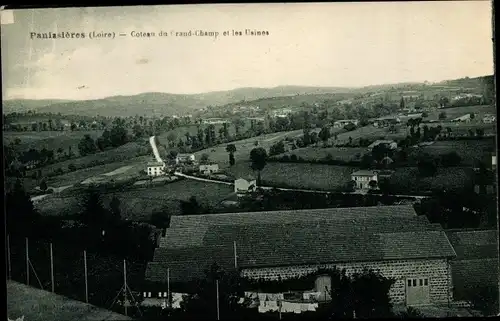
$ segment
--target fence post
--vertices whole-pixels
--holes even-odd
[[[85,249],[83,253],[84,257],[84,264],[85,282],[85,302],[88,303],[88,286],[87,269],[87,262],[86,255],[86,251]]]
[[[54,294],[55,290],[54,273],[53,253],[53,246],[51,242],[50,244],[50,259],[51,277],[52,291]]]
[[[26,274],[27,272],[26,280],[28,286],[29,284],[29,277],[30,273],[29,268],[29,256],[28,243],[28,239],[27,237],[25,238],[26,242]]]
[[[11,272],[11,261],[10,244],[10,235],[7,235],[7,252],[8,258],[7,256],[8,270],[8,278],[10,281],[12,277]]]

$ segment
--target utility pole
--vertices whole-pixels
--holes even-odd
[[[26,269],[27,277],[26,281],[28,286],[29,284],[29,277],[30,273],[29,268],[29,256],[28,243],[28,239],[26,236]]]
[[[217,320],[220,320],[219,303],[219,284],[217,279],[216,281],[216,295],[217,303],[216,301],[217,305]]]
[[[169,268],[167,268],[167,296],[168,306],[169,308],[171,303],[170,294],[170,277]]]
[[[85,297],[86,301],[84,302],[88,303],[88,285],[87,268],[87,264],[86,251],[85,249],[83,253],[84,257],[84,263],[85,285]]]
[[[11,261],[10,244],[10,235],[7,235],[7,245],[8,263],[8,279],[10,280],[12,278],[11,273]]]
[[[236,241],[234,241],[234,259],[235,269],[237,269],[237,252],[236,245]]]
[[[127,311],[127,284],[126,267],[126,262],[124,259],[123,263],[124,271],[124,306],[125,316],[128,316]]]
[[[52,291],[54,294],[55,290],[54,273],[53,255],[53,246],[51,242],[50,244],[50,259],[51,277]]]

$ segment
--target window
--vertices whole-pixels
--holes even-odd
[[[147,298],[147,293],[145,291],[143,294],[144,299],[146,296]]]
[[[419,285],[422,286],[423,286],[423,279],[420,279],[419,281]]]
[[[424,279],[424,285],[427,286],[428,286],[428,279],[426,279],[428,278]]]
[[[165,291],[163,295],[166,299],[168,296],[167,291],[166,293]]]
[[[417,279],[413,279],[413,285],[414,287],[417,286]]]
[[[151,292],[148,292],[148,296],[150,299],[151,295]]]
[[[412,281],[410,278],[408,281],[408,287],[411,287],[412,283]]]
[[[162,292],[159,292],[158,294],[158,298],[159,296],[161,299],[162,295]]]

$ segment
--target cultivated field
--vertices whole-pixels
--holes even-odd
[[[362,147],[358,148],[344,147],[346,148],[338,147],[330,147],[322,148],[321,144],[317,147],[311,146],[294,150],[283,154],[278,155],[277,157],[281,157],[285,155],[289,156],[294,155],[301,158],[305,160],[323,160],[330,155],[335,160],[350,161],[359,159],[368,149]],[[359,158],[357,157],[359,154]]]
[[[317,164],[278,163],[268,163],[265,167],[261,174],[263,185],[279,185],[285,187],[291,187],[295,188],[333,190],[342,187],[351,180],[350,174],[356,169],[346,166],[336,166]],[[226,171],[236,177],[242,177],[249,176],[257,177],[257,173],[252,170],[249,162],[240,162]]]
[[[462,164],[473,166],[475,160],[481,160],[490,153],[494,151],[496,147],[494,138],[490,139],[474,140],[452,141],[435,141],[432,145],[420,147],[419,150],[434,156],[438,156],[455,151],[462,159]]]
[[[148,220],[150,216],[153,212],[165,209],[170,213],[174,215],[180,213],[180,209],[179,200],[188,200],[191,196],[195,196],[199,203],[214,206],[233,193],[233,186],[214,183],[208,183],[185,179],[180,181],[159,186],[133,189],[123,192],[112,192],[103,195],[103,201],[106,207],[114,195],[120,200],[120,206],[122,217],[131,220]],[[41,213],[47,215],[63,215],[67,213],[77,213],[81,208],[81,198],[72,196],[60,197],[55,195],[47,197],[39,202],[37,206]]]
[[[433,189],[447,189],[447,190],[456,188],[459,189],[472,184],[473,172],[472,168],[438,168],[436,175],[429,177],[419,177],[418,168],[414,167],[407,167],[405,168],[398,168],[390,179],[390,184],[392,189],[397,191],[402,194],[417,192],[429,191]]]
[[[196,158],[199,159],[204,152],[209,155],[210,160],[218,163],[222,167],[229,166],[229,156],[226,150],[226,146],[229,144],[235,144],[236,148],[236,152],[234,154],[236,162],[242,161],[246,161],[249,159],[250,151],[256,147],[262,147],[269,151],[270,146],[287,137],[294,138],[302,136],[304,132],[301,130],[296,130],[294,131],[282,132],[264,135],[247,139],[237,141],[230,143],[226,143],[202,150],[195,153]],[[254,145],[255,141],[259,142],[258,146]]]
[[[40,149],[46,148],[55,152],[58,148],[62,148],[66,153],[70,145],[74,154],[78,154],[78,144],[85,135],[90,135],[94,140],[102,135],[102,131],[96,130],[94,131],[52,131],[30,132],[3,132],[4,138],[4,143],[8,144],[18,138],[21,140],[19,148],[21,150],[27,150],[31,148]]]
[[[427,111],[428,115],[427,119],[432,120],[439,120],[439,114],[442,112],[446,113],[448,119],[450,120],[470,113],[474,113],[476,118],[481,118],[485,116],[483,115],[489,114],[496,115],[496,110],[494,106],[486,105],[480,106],[474,106],[456,107],[450,108],[436,109],[428,112]]]
[[[52,164],[40,168],[43,175],[53,172],[60,168],[67,173],[68,167],[72,164],[77,168],[85,168],[107,163],[111,164],[143,155],[151,149],[147,144],[139,144],[135,142],[131,142],[116,148],[93,154],[81,157],[75,158]]]

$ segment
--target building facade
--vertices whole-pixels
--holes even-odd
[[[196,159],[194,154],[178,154],[176,157],[176,164],[192,162],[194,162]]]
[[[207,175],[219,172],[219,165],[217,164],[201,164],[199,167],[199,172],[203,174]]]
[[[366,190],[366,189],[370,189],[370,181],[378,181],[378,177],[376,172],[369,170],[361,170],[355,172],[351,174],[351,180],[354,181],[355,185],[355,189]]]
[[[351,275],[357,272],[362,272],[364,268],[371,269],[378,272],[385,277],[395,279],[395,283],[390,290],[389,295],[393,304],[404,304],[412,306],[429,305],[432,303],[448,303],[453,294],[453,285],[451,275],[451,268],[450,261],[446,259],[426,259],[424,260],[406,260],[373,262],[345,263],[281,267],[246,269],[241,270],[243,276],[256,279],[277,280],[278,278],[285,279],[307,274],[315,271],[319,268],[330,268],[345,269],[347,275]]]
[[[255,179],[250,178],[248,179],[240,178],[234,181],[234,192],[238,195],[244,195],[250,192],[255,192],[256,190],[257,184]]]
[[[153,163],[148,163],[147,168],[147,175],[153,177],[164,175],[165,175],[165,170],[166,168],[165,163],[155,162]]]
[[[350,124],[352,124],[356,126],[358,125],[359,121],[355,119],[351,119],[353,120],[339,120],[334,122],[333,127],[336,128],[342,128],[347,125]]]

